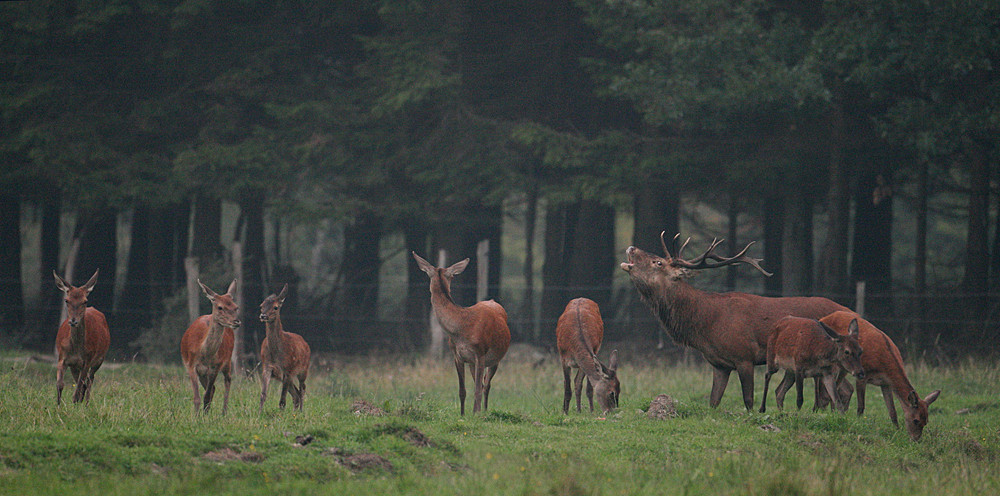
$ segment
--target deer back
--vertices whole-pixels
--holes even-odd
[[[585,357],[589,358],[593,354],[598,354],[602,343],[604,329],[603,322],[598,305],[590,299],[584,298],[577,298],[569,302],[557,322],[556,331],[557,346],[564,365],[571,362],[579,362]]]
[[[853,335],[841,335],[815,319],[788,316],[779,320],[768,343],[768,362],[784,368],[802,372],[835,366],[842,366],[852,373],[857,374],[861,369],[858,359],[861,353],[856,330]]]

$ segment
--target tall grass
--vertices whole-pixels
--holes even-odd
[[[931,406],[929,425],[920,443],[912,443],[904,431],[891,425],[877,388],[870,390],[866,415],[813,413],[808,397],[803,411],[746,413],[735,376],[718,410],[706,406],[712,376],[706,364],[674,365],[653,359],[629,360],[623,355],[621,409],[607,418],[586,412],[561,415],[562,373],[554,358],[541,363],[513,360],[503,362],[495,379],[488,414],[459,416],[455,372],[451,360],[416,357],[321,358],[314,365],[303,412],[278,411],[276,394],[271,394],[264,415],[258,415],[259,383],[257,375],[235,379],[228,416],[221,416],[221,393],[209,414],[193,416],[190,387],[181,367],[113,363],[99,371],[91,403],[55,405],[54,367],[7,354],[0,362],[0,494],[458,494],[940,494],[1000,493],[1000,474],[995,469],[1000,453],[1000,407],[995,389],[1000,380],[997,364],[969,360],[948,368],[915,365],[909,374],[920,395],[941,388],[941,398]],[[649,420],[643,409],[661,392],[678,400],[678,418]],[[386,416],[354,415],[350,405],[360,398],[389,412]],[[356,470],[348,466],[369,454],[381,456],[388,463]],[[314,441],[297,447],[295,437],[309,435]]]

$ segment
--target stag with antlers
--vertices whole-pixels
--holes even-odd
[[[698,290],[685,281],[693,271],[718,268],[738,264],[750,265],[768,276],[772,275],[760,266],[761,259],[750,258],[747,253],[753,241],[732,257],[722,257],[714,252],[723,240],[715,239],[704,253],[690,260],[682,259],[682,253],[690,238],[678,249],[676,257],[671,256],[661,232],[661,243],[665,257],[660,257],[631,246],[626,251],[627,260],[620,267],[628,273],[641,297],[675,342],[697,349],[713,367],[713,382],[709,403],[713,408],[719,405],[733,369],[737,372],[741,382],[744,404],[748,411],[754,407],[754,387],[753,366],[766,364],[766,353],[769,334],[778,320],[788,315],[819,319],[835,311],[848,309],[826,298],[814,297],[767,297],[739,292],[715,293]]]

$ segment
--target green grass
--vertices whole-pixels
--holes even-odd
[[[99,371],[91,405],[54,404],[54,368],[49,364],[27,361],[23,355],[7,354],[0,361],[0,491],[4,494],[550,494],[555,495],[674,494],[1000,494],[1000,405],[995,388],[1000,382],[1000,370],[996,364],[970,361],[953,368],[915,367],[909,375],[921,395],[941,387],[942,396],[931,408],[929,425],[919,444],[889,423],[878,389],[871,391],[865,416],[812,413],[809,398],[803,411],[777,412],[771,399],[768,414],[744,412],[735,375],[719,409],[706,406],[711,374],[707,365],[671,366],[656,360],[622,360],[622,408],[606,420],[590,413],[561,415],[562,375],[554,358],[537,367],[513,359],[503,363],[494,383],[489,413],[459,417],[454,369],[449,359],[387,357],[326,359],[314,366],[303,413],[277,410],[278,389],[273,386],[264,415],[258,415],[259,381],[255,376],[235,379],[228,416],[221,416],[221,391],[209,415],[193,416],[190,387],[180,367],[117,363]],[[678,399],[678,417],[667,420],[648,420],[643,411],[659,392]],[[391,466],[352,471],[339,462],[366,453],[382,456]],[[386,417],[356,416],[349,407],[358,398],[390,411]],[[245,459],[210,458],[205,453],[242,453]],[[315,440],[306,446],[293,445],[298,435],[312,435]]]

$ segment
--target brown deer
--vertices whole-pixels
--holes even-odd
[[[714,293],[698,290],[686,282],[692,270],[711,269],[741,263],[747,264],[770,276],[759,264],[761,260],[748,257],[746,253],[753,241],[734,257],[723,258],[713,252],[723,240],[716,239],[702,255],[690,260],[681,259],[686,242],[679,249],[676,257],[671,257],[661,232],[661,243],[666,257],[660,257],[633,247],[626,249],[627,260],[620,267],[627,272],[643,300],[665,328],[675,342],[698,349],[714,369],[713,382],[709,405],[716,408],[720,402],[732,371],[736,370],[741,381],[744,404],[749,411],[754,405],[753,366],[766,363],[767,339],[776,322],[787,315],[818,319],[835,311],[848,309],[828,299],[817,297],[765,297],[740,292]]]
[[[278,295],[268,295],[261,304],[260,320],[266,324],[266,335],[261,345],[262,383],[260,402],[260,412],[263,413],[269,383],[272,377],[281,381],[282,385],[279,408],[284,409],[286,402],[286,393],[291,392],[294,409],[302,410],[306,386],[305,382],[308,374],[310,363],[310,347],[300,335],[284,331],[280,317],[280,310],[287,295],[288,286],[286,283]],[[298,387],[293,382],[297,379]]]
[[[450,285],[453,277],[463,272],[470,260],[465,259],[447,268],[436,268],[412,251],[419,268],[429,276],[432,308],[448,337],[458,375],[461,415],[465,414],[465,364],[468,363],[473,373],[475,387],[473,413],[479,412],[488,408],[488,399],[492,379],[496,372],[499,362],[507,352],[511,338],[507,322],[507,313],[501,305],[492,300],[479,302],[469,307],[458,306],[453,300],[450,293]]]
[[[242,324],[238,318],[238,307],[234,300],[237,281],[233,280],[225,294],[219,295],[198,280],[198,284],[212,305],[211,315],[204,315],[196,319],[185,332],[181,341],[181,352],[182,360],[192,385],[194,395],[193,399],[195,415],[202,406],[202,400],[199,395],[199,381],[204,390],[204,412],[209,410],[215,391],[215,383],[219,372],[223,374],[225,389],[224,393],[223,416],[227,410],[231,383],[232,355],[234,347],[234,330]]]
[[[56,286],[64,293],[67,319],[62,322],[56,335],[57,365],[56,387],[57,391],[57,405],[61,404],[61,398],[64,386],[64,368],[69,367],[74,379],[76,387],[73,397],[74,404],[85,400],[89,405],[90,397],[96,371],[101,367],[110,343],[109,327],[104,314],[95,308],[87,306],[87,299],[96,284],[99,268],[82,287],[73,287],[53,271]]]
[[[564,379],[564,390],[563,413],[567,413],[575,389],[577,411],[581,412],[581,395],[584,376],[587,380],[587,395],[591,411],[594,410],[594,395],[596,390],[598,402],[604,413],[617,409],[620,392],[620,384],[616,374],[618,363],[618,354],[616,349],[611,353],[607,368],[600,362],[597,355],[602,343],[604,326],[597,303],[587,298],[577,298],[570,301],[558,320],[556,330],[557,346],[562,364]],[[573,367],[578,368],[571,390],[570,372]]]
[[[797,387],[797,405],[800,410],[803,402],[802,388],[804,377],[820,378],[838,411],[844,412],[847,408],[835,390],[840,370],[845,370],[860,378],[866,377],[861,364],[862,347],[858,344],[858,327],[856,322],[852,323],[848,333],[842,336],[825,324],[814,319],[788,316],[778,321],[768,341],[767,354],[767,367],[760,413],[766,412],[766,399],[771,376],[781,368],[795,374],[791,379],[787,374],[775,390],[777,408],[782,409],[785,394],[794,382]]]
[[[941,391],[937,389],[921,399],[907,378],[900,352],[892,340],[884,333],[869,322],[850,311],[837,311],[819,320],[841,334],[847,334],[852,322],[856,322],[860,332],[859,342],[864,350],[862,361],[866,376],[856,378],[856,387],[858,403],[857,410],[859,416],[863,414],[865,407],[865,390],[867,384],[880,385],[889,416],[894,425],[898,425],[893,393],[899,398],[903,409],[907,432],[914,441],[919,441],[928,419],[928,406],[937,399]]]

